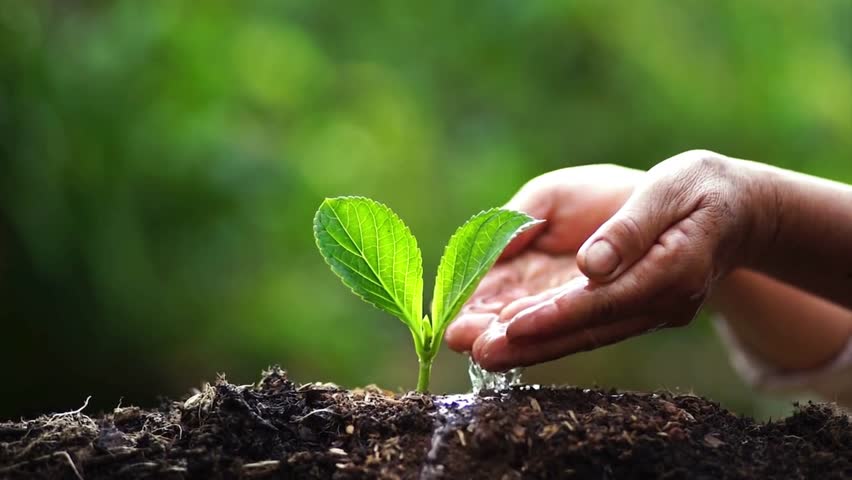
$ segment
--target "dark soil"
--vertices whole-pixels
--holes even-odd
[[[443,478],[504,479],[535,478],[789,478],[852,479],[852,430],[849,418],[827,405],[808,404],[785,420],[765,424],[734,415],[710,401],[689,395],[621,393],[613,391],[524,387],[478,396],[450,396],[396,395],[373,387],[349,391],[330,385],[292,383],[279,369],[273,369],[256,385],[234,386],[221,379],[185,401],[168,403],[155,411],[126,406],[93,418],[75,411],[17,423],[0,423],[0,479],[36,478],[95,479],[336,478]]]

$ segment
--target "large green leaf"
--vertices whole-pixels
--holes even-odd
[[[445,328],[458,313],[463,305],[470,297],[486,272],[491,268],[507,245],[518,233],[541,222],[523,213],[501,209],[492,209],[477,214],[458,229],[450,239],[440,263],[437,276],[432,306],[433,325],[436,338],[440,339]]]
[[[339,197],[326,199],[321,205],[314,218],[314,232],[318,248],[331,268],[354,293],[378,308],[398,317],[414,331],[419,332],[421,328],[423,287],[421,254],[415,238],[398,216],[385,205],[363,197]]]

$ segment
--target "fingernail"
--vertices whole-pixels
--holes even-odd
[[[593,276],[602,277],[611,274],[618,266],[621,260],[618,254],[611,244],[605,240],[598,240],[591,245],[587,250],[585,254],[585,264],[589,274]]]

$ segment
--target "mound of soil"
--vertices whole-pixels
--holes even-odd
[[[153,411],[127,406],[93,418],[76,411],[21,422],[0,424],[0,478],[128,479],[241,478],[357,479],[364,478],[414,479],[627,478],[795,478],[852,479],[852,431],[849,418],[827,405],[808,404],[785,420],[763,424],[733,414],[700,397],[660,393],[647,394],[567,388],[522,387],[479,395],[433,396],[412,394],[396,395],[373,387],[348,391],[326,384],[293,384],[280,369],[272,369],[257,385],[235,386],[221,379],[184,401],[168,403]]]

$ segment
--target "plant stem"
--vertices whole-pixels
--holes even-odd
[[[419,362],[419,372],[417,386],[417,393],[427,393],[429,386],[432,361],[425,362]]]

